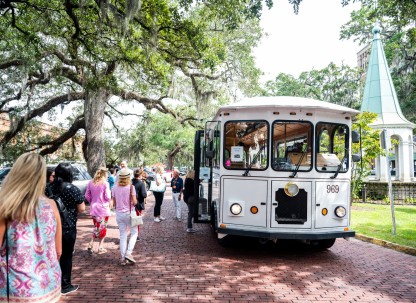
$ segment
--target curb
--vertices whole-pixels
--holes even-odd
[[[367,242],[384,247],[391,249],[411,255],[412,255],[416,256],[416,248],[414,248],[407,246],[399,245],[394,243],[379,239],[373,238],[360,234],[355,234],[355,238],[362,241]]]

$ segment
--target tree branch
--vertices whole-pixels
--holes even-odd
[[[19,66],[23,65],[23,61],[19,59],[12,59],[12,60],[0,63],[0,70],[2,69],[6,69],[10,67]]]
[[[27,121],[29,121],[37,116],[40,116],[54,107],[61,104],[65,102],[70,102],[83,99],[85,96],[85,92],[76,92],[67,94],[55,97],[46,102],[45,104],[33,110],[28,112],[25,116],[19,118],[16,122],[11,124],[10,128],[4,135],[0,140],[0,144],[4,147],[17,133],[23,129]]]
[[[131,113],[123,113],[118,110],[112,105],[108,102],[106,104],[113,110],[117,113],[122,116],[130,115],[140,117],[142,117],[142,115],[135,114]]]
[[[48,145],[50,146],[46,148],[40,151],[40,155],[44,156],[45,155],[50,154],[54,152],[64,143],[68,140],[75,136],[79,129],[85,129],[85,120],[83,116],[80,116],[76,118],[76,119],[69,129],[67,131],[57,138],[50,142],[40,142],[36,144],[40,147],[42,147]]]
[[[113,126],[116,130],[117,134],[121,133],[120,132],[119,128],[117,126],[112,117],[108,112],[104,112],[104,116],[105,114],[110,120]]]
[[[123,99],[126,100],[135,100],[142,104],[146,107],[147,110],[153,109],[153,108],[158,110],[163,113],[167,114],[171,114],[175,119],[178,118],[177,114],[173,111],[168,108],[163,104],[161,99],[158,100],[145,97],[135,92],[131,92],[125,91],[123,90],[118,96]]]

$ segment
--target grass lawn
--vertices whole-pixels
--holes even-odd
[[[416,206],[395,206],[396,236],[393,235],[391,210],[390,205],[364,204],[363,203],[353,203],[351,218],[351,228],[357,233],[398,244],[416,248]]]

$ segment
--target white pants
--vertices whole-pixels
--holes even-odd
[[[120,250],[121,258],[123,261],[126,255],[131,255],[136,243],[137,238],[138,234],[138,228],[136,227],[131,228],[130,223],[130,213],[116,212],[116,219],[120,233]],[[130,232],[130,238],[127,246],[127,241],[129,230]]]
[[[181,218],[181,201],[179,201],[179,197],[180,193],[172,193],[172,198],[175,205],[176,211],[176,218]]]

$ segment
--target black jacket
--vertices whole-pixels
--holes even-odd
[[[147,197],[147,193],[145,185],[141,180],[134,178],[132,181],[132,185],[135,187],[137,203],[136,206],[136,210],[140,211],[145,209],[144,199]]]
[[[189,197],[194,196],[194,180],[190,178],[186,178],[184,184],[184,192],[183,190],[184,198],[184,202],[187,203],[188,203],[188,201]]]

